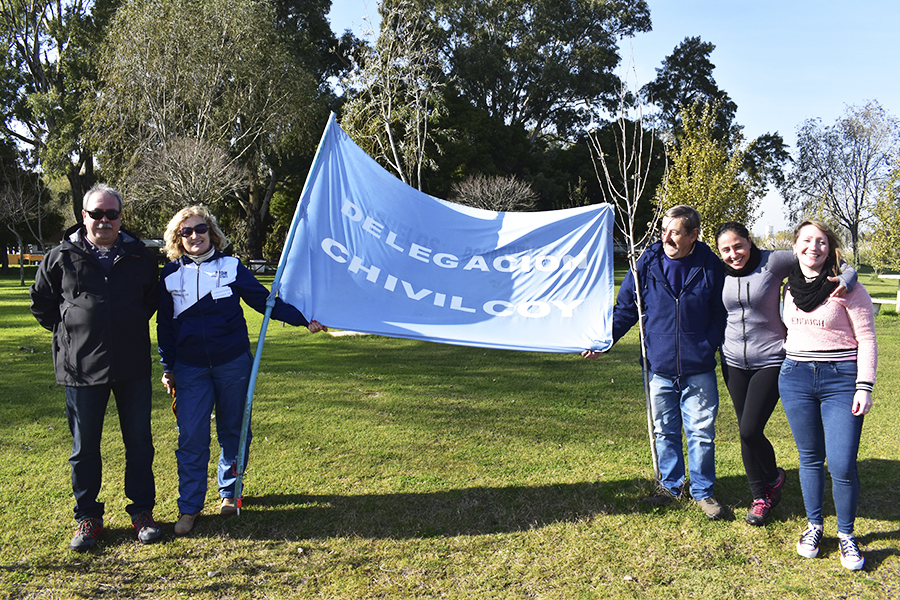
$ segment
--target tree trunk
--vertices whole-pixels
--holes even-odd
[[[257,180],[255,180],[251,183],[248,193],[247,218],[247,251],[250,259],[263,259],[264,222],[265,218],[263,213],[265,204],[262,197],[263,191]]]
[[[850,229],[851,243],[853,255],[853,262],[854,266],[858,268],[860,264],[859,259],[859,249],[858,245],[859,239],[859,232],[858,221],[856,221]]]
[[[80,159],[79,164],[71,166],[66,173],[72,193],[72,208],[74,216],[77,222],[82,222],[82,215],[84,195],[94,183],[93,157],[91,152],[83,150],[80,155]]]
[[[6,227],[15,237],[17,241],[19,252],[19,254],[20,287],[25,285],[24,270],[24,247],[22,237],[8,222]],[[8,256],[4,259],[8,261]]]

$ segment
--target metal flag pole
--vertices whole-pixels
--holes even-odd
[[[259,335],[250,376],[244,410],[237,458],[232,468],[236,477],[235,486],[235,494],[237,514],[239,514],[242,507],[243,491],[243,477],[246,466],[245,458],[251,418],[253,398],[259,366],[265,337],[272,310],[273,310],[286,260],[292,246],[296,231],[306,211],[303,201],[306,195],[310,180],[318,165],[324,143],[335,121],[334,113],[330,113],[328,122],[321,138],[300,197],[277,269],[275,277],[266,304],[266,308]]]

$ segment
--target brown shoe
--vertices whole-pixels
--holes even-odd
[[[226,516],[235,514],[237,511],[236,499],[232,498],[226,498],[222,498],[220,514]]]
[[[722,505],[712,497],[708,497],[697,501],[697,504],[709,519],[714,520],[724,519],[726,516],[726,511]]]
[[[194,525],[195,521],[199,514],[200,513],[190,514],[186,514],[182,513],[175,525],[174,532],[177,535],[184,535],[190,532]]]

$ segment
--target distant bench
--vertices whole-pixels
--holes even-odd
[[[252,259],[248,261],[249,263],[249,270],[254,273],[259,274],[266,274],[275,273],[277,270],[277,264],[258,259]]]
[[[44,254],[24,254],[22,256],[24,265],[35,265],[40,264],[44,257]],[[8,264],[11,266],[15,266],[19,265],[20,254],[8,254]]]
[[[894,312],[898,312],[898,306],[900,306],[900,274],[884,274],[879,276],[880,279],[898,280],[898,290],[896,299],[891,299],[871,298],[874,306],[876,315],[880,311],[881,305],[890,305],[894,307]]]

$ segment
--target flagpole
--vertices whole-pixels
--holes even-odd
[[[278,291],[280,286],[280,282],[287,257],[291,249],[297,228],[305,213],[305,208],[303,203],[311,177],[317,168],[324,142],[335,122],[334,114],[332,111],[318,146],[300,197],[277,269],[270,293],[266,302],[266,307],[259,335],[250,376],[244,410],[236,464],[233,465],[233,471],[236,477],[234,494],[236,501],[237,515],[242,507],[243,476],[245,468],[245,457],[251,417],[253,398],[265,335]]]

